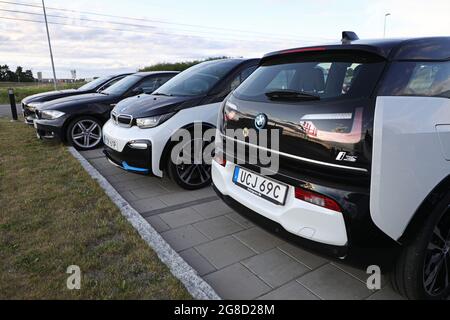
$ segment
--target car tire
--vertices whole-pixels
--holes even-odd
[[[441,198],[436,205],[418,233],[409,245],[404,248],[399,256],[391,273],[391,284],[396,291],[405,297],[412,300],[439,300],[446,299],[450,293],[449,277],[450,261],[450,254],[449,250],[450,242],[450,192],[446,196]],[[437,277],[433,277],[435,273]]]
[[[188,190],[195,190],[204,188],[211,185],[212,181],[211,170],[211,164],[205,163],[202,156],[203,163],[198,165],[194,164],[183,164],[177,165],[172,161],[171,156],[174,145],[171,150],[168,158],[166,171],[167,171],[169,178],[182,188]],[[214,144],[214,141],[210,142],[202,142],[202,154],[204,149],[213,142]],[[195,143],[193,139],[186,143]],[[193,159],[193,156],[190,158]]]
[[[101,122],[97,119],[93,117],[89,116],[83,116],[75,119],[71,121],[67,128],[66,133],[66,137],[68,144],[81,151],[91,150],[100,147],[102,144],[102,127]]]

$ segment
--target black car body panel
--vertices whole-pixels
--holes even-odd
[[[51,101],[67,97],[97,92],[108,86],[112,83],[121,79],[131,74],[129,73],[125,73],[123,74],[118,74],[100,78],[101,79],[93,80],[96,81],[95,85],[89,85],[90,83],[86,84],[89,86],[83,86],[78,89],[73,89],[53,91],[32,95],[25,98],[21,101],[22,106],[23,114],[27,124],[32,124],[35,117],[35,107],[28,105],[31,104],[40,104]]]
[[[135,77],[120,94],[109,94],[107,90],[101,93],[93,93],[74,96],[54,100],[43,104],[36,112],[37,119],[35,121],[35,125],[38,130],[52,133],[63,140],[65,139],[65,129],[71,120],[80,116],[92,116],[98,119],[101,124],[105,123],[109,119],[111,110],[122,100],[129,98],[136,94],[135,88],[139,88],[139,85],[145,81],[160,77],[174,77],[179,72],[142,72],[126,77],[124,80],[131,77]],[[42,119],[41,115],[43,110],[55,110],[64,112],[64,122],[51,120]],[[140,96],[145,96],[145,94],[140,94]]]

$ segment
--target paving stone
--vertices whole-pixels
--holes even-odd
[[[267,251],[274,248],[279,245],[283,244],[283,241],[258,227],[254,227],[254,228],[243,231],[234,235],[238,239],[248,246],[254,250],[259,253]]]
[[[228,218],[223,216],[203,221],[194,224],[194,227],[211,239],[217,239],[224,236],[232,234],[239,231],[243,229],[240,225]]]
[[[146,212],[152,210],[160,209],[166,207],[166,206],[167,205],[157,198],[151,198],[147,199],[144,199],[131,202],[130,201],[131,206],[137,210],[139,212]]]
[[[216,268],[212,265],[195,250],[196,249],[191,248],[184,251],[180,252],[181,257],[192,267],[197,271],[200,276],[205,276],[203,275],[208,274],[214,271],[216,271]]]
[[[333,265],[355,277],[364,283],[366,283],[370,275],[365,272],[367,271],[360,268],[353,267],[349,265],[341,263],[333,262],[332,263]],[[381,277],[381,286],[383,287],[387,284],[387,280],[385,276],[383,274]]]
[[[112,182],[120,182],[131,181],[135,181],[139,180],[139,177],[137,175],[130,173],[125,172],[118,174],[108,177],[108,180]]]
[[[159,199],[165,203],[169,206],[176,205],[197,200],[197,198],[189,191],[184,191],[182,192],[176,192],[165,195],[159,197]]]
[[[371,295],[372,293],[363,283],[351,276],[331,264],[327,264],[297,279],[297,281],[322,299],[329,300],[357,300],[364,299]]]
[[[102,157],[103,158],[106,156],[103,154],[103,150],[100,148],[98,149],[90,150],[86,151],[82,151],[80,152],[85,158],[90,160],[91,159],[98,158]]]
[[[226,215],[226,216],[239,224],[243,227],[247,229],[255,226],[252,222],[245,218],[241,215],[236,212],[232,212],[232,213]]]
[[[368,300],[406,300],[405,298],[394,291],[390,286],[387,286],[378,291],[368,298]]]
[[[257,299],[261,300],[319,300],[319,298],[309,291],[299,283],[295,281],[291,281],[283,286],[270,292]]]
[[[146,198],[153,197],[160,195],[167,194],[166,190],[157,185],[152,185],[150,186],[140,187],[132,189],[131,191],[138,199],[142,199]]]
[[[197,251],[203,256],[218,269],[222,268],[240,261],[251,256],[255,254],[252,250],[236,239],[230,236],[226,237],[212,241],[196,247]]]
[[[311,269],[315,269],[329,262],[328,260],[318,255],[309,252],[289,243],[285,243],[281,245],[278,248],[295,259],[305,265]]]
[[[179,210],[178,210],[167,213],[162,214],[161,213],[160,218],[172,228],[176,228],[181,226],[190,224],[203,220],[203,219],[197,212],[190,208],[184,208]]]
[[[134,201],[140,200],[134,195],[134,194],[129,191],[124,191],[120,192],[120,194],[125,200],[129,202]]]
[[[221,200],[216,200],[218,201],[214,201],[205,203],[199,205],[193,206],[193,209],[200,213],[203,217],[207,219],[217,217],[231,212],[231,209]]]
[[[231,299],[244,300],[253,299],[262,295],[263,295],[272,289],[259,279],[241,264],[237,263],[228,267],[205,276],[204,278],[215,290],[222,299]]]
[[[174,229],[161,233],[162,237],[171,245],[173,249],[179,252],[184,250],[195,246],[210,240],[190,225],[176,229]]]
[[[159,233],[167,231],[171,229],[169,225],[168,225],[157,215],[153,216],[151,216],[146,218],[146,219],[153,227]]]
[[[310,270],[307,267],[301,264],[278,249],[274,249],[272,250],[245,260],[241,263],[272,287],[277,287],[297,278]]]

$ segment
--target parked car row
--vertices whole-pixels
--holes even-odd
[[[105,155],[111,164],[131,172],[161,177],[166,174],[182,187],[190,190],[212,185],[219,197],[237,211],[269,229],[282,234],[310,249],[347,261],[360,260],[390,272],[394,289],[410,299],[444,299],[450,291],[450,37],[363,41],[352,32],[344,32],[341,43],[316,47],[295,48],[267,54],[261,59],[227,59],[202,63],[176,75],[172,73],[140,73],[127,76],[101,92],[58,99],[35,107],[36,118],[34,124],[40,137],[59,137],[82,151],[99,146],[103,138]],[[213,137],[191,135],[180,143],[175,137],[182,131],[193,133],[199,124],[202,132],[213,129]],[[212,162],[193,160],[199,150],[203,157],[213,144]],[[31,103],[24,100],[24,114],[28,116],[26,109]]]

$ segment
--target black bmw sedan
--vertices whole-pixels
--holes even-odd
[[[74,96],[59,99],[48,102],[36,109],[36,118],[34,122],[38,137],[44,139],[58,138],[79,150],[89,150],[98,147],[102,141],[102,126],[110,117],[110,112],[118,102],[127,98],[134,96],[151,93],[178,73],[176,72],[140,72],[126,77],[101,92]]]
[[[36,108],[39,108],[43,103],[61,98],[83,94],[99,92],[106,89],[115,83],[119,81],[131,73],[126,73],[124,74],[117,74],[98,78],[92,81],[87,83],[81,87],[77,89],[60,90],[41,93],[29,96],[23,99],[21,103],[22,105],[22,109],[25,121],[26,124],[32,125],[35,118],[35,114]]]

